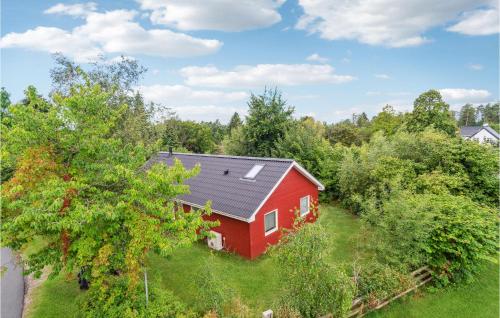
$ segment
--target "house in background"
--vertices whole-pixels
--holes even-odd
[[[460,128],[460,133],[462,137],[467,140],[473,140],[478,142],[482,144],[489,143],[494,145],[498,144],[500,139],[500,135],[492,128],[487,124],[482,125],[484,126],[465,126]]]
[[[318,191],[324,190],[324,186],[302,167],[293,160],[288,159],[266,158],[161,152],[146,163],[145,169],[156,163],[173,164],[174,159],[180,160],[186,168],[192,168],[197,164],[201,164],[201,172],[195,177],[186,180],[191,192],[178,198],[186,213],[194,208],[202,208],[210,199],[213,214],[204,218],[211,221],[218,220],[221,224],[213,229],[213,238],[207,239],[209,247],[219,250],[223,249],[237,253],[249,259],[253,259],[265,252],[268,246],[278,243],[283,228],[291,229],[297,216],[303,218],[308,222],[315,222],[315,214],[312,210],[318,207]]]

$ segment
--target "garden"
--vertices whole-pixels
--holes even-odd
[[[193,281],[193,273],[201,272],[208,259],[213,262],[228,286],[237,293],[249,308],[254,316],[258,316],[261,312],[272,307],[281,290],[276,261],[270,255],[265,255],[254,261],[248,261],[236,255],[223,252],[213,252],[204,244],[198,242],[189,247],[180,248],[167,258],[152,253],[149,258],[148,275],[151,284],[170,290],[190,307],[196,308],[199,290]],[[499,295],[498,286],[499,269],[497,260],[492,258],[484,260],[479,274],[475,280],[465,285],[453,285],[441,290],[428,290],[424,288],[379,311],[371,313],[368,317],[434,317],[495,317],[499,310],[498,300]],[[80,291],[74,277],[61,276],[48,280],[35,289],[33,303],[29,306],[28,317],[34,318],[55,317],[68,317],[77,316],[79,307],[78,303],[82,299],[84,292]],[[336,205],[323,204],[320,209],[321,213],[319,221],[329,233],[330,243],[328,258],[332,264],[355,260],[356,256],[356,236],[360,230],[360,219]]]

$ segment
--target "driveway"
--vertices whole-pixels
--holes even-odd
[[[0,295],[1,301],[0,316],[3,318],[20,318],[22,314],[24,295],[24,280],[22,272],[22,267],[16,263],[16,257],[9,248],[1,248],[1,259],[2,273],[0,277]]]

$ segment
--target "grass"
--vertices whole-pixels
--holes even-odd
[[[35,289],[33,296],[33,301],[30,305],[28,312],[27,317],[47,318],[58,317],[75,317],[78,310],[78,302],[84,295],[84,293],[80,291],[77,283],[74,277],[66,278],[62,276],[45,281],[39,288]]]
[[[495,318],[499,317],[499,271],[498,260],[486,260],[483,265],[479,274],[473,282],[466,284],[452,286],[429,293],[419,292],[394,303],[387,307],[377,312],[370,314],[368,318],[392,318],[401,317],[412,318],[421,317],[444,318],[450,317],[461,318],[471,317],[480,318]]]
[[[280,291],[280,280],[277,274],[277,266],[271,257],[264,255],[256,260],[250,261],[235,255],[222,252],[212,258],[230,288],[240,295],[244,302],[257,313],[261,312],[272,307],[275,298]],[[198,243],[191,247],[178,250],[168,259],[154,255],[150,259],[150,275],[153,281],[159,283],[161,287],[170,289],[190,306],[196,307],[196,303],[198,290],[193,281],[193,274],[199,272],[213,252],[208,249],[205,244]],[[352,235],[358,232],[360,224],[356,218],[338,207],[330,206],[322,206],[320,221],[330,233],[332,240],[332,249],[329,256],[332,260],[343,261],[353,259],[354,244],[350,239]]]
[[[280,289],[280,280],[277,274],[276,265],[272,258],[265,255],[253,261],[249,261],[236,255],[222,252],[213,252],[207,248],[205,244],[197,243],[190,247],[179,249],[167,258],[154,255],[150,257],[148,275],[151,285],[170,289],[188,305],[196,308],[198,291],[194,281],[194,275],[202,270],[206,261],[210,259],[221,272],[227,285],[236,292],[251,309],[255,316],[260,316],[260,312],[271,307]],[[392,304],[387,308],[370,315],[371,318],[412,317],[455,317],[459,318],[478,317],[498,317],[498,274],[498,262],[485,261],[484,267],[474,283],[439,290],[435,293],[421,292]],[[78,310],[77,300],[84,296],[74,279],[68,280],[62,276],[44,283],[35,293],[35,300],[29,312],[29,317],[74,317]],[[360,224],[357,218],[336,206],[322,205],[320,221],[331,234],[332,246],[328,256],[332,262],[352,261],[356,248],[355,243],[351,238],[359,232]]]

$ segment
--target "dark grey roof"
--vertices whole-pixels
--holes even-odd
[[[186,180],[191,192],[178,198],[186,202],[202,206],[210,199],[212,203],[212,209],[236,218],[249,220],[260,205],[285,173],[295,162],[289,159],[259,158],[228,156],[175,153],[171,156],[168,152],[160,152],[146,163],[144,168],[149,168],[152,164],[160,162],[171,166],[174,158],[179,159],[187,169],[193,168],[198,162],[201,166],[201,171],[196,177]],[[265,165],[253,181],[240,180],[256,163]],[[228,168],[229,172],[226,176],[224,172]]]
[[[500,135],[492,128],[488,125],[484,125],[482,126],[464,126],[460,128],[460,132],[461,136],[466,137],[470,137],[476,134],[484,128],[487,131],[498,139],[500,139]]]
[[[480,131],[483,127],[481,126],[464,126],[460,128],[460,132],[461,136],[465,137],[469,137],[475,134]]]

